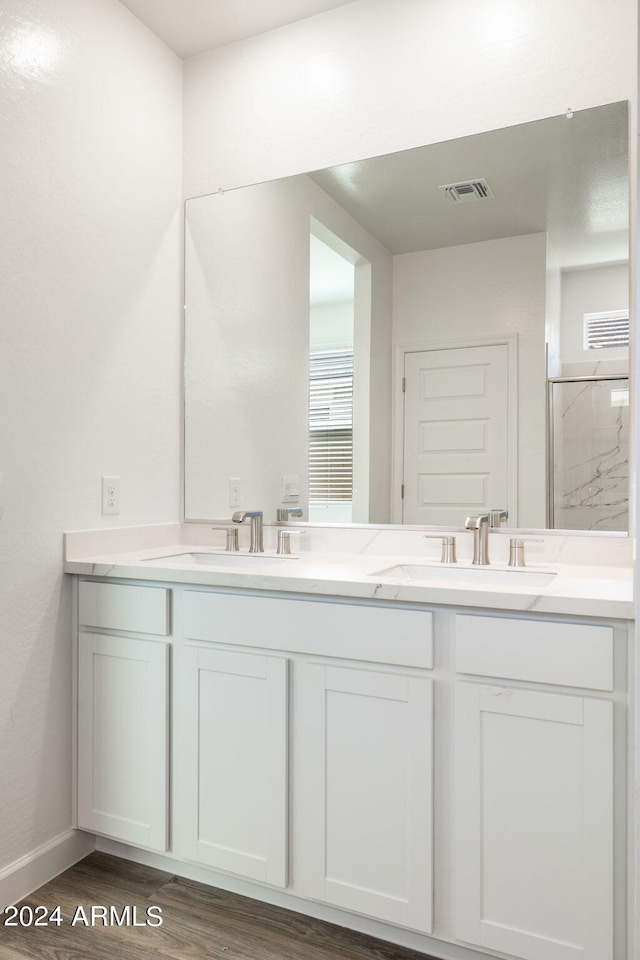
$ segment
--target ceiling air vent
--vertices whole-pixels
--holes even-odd
[[[439,189],[444,195],[450,203],[465,203],[494,197],[493,193],[486,180],[482,178],[481,179],[440,186]]]

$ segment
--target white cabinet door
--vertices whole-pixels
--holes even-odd
[[[130,843],[162,851],[168,847],[168,644],[159,641],[81,633],[79,639],[78,760],[78,817],[79,827]]]
[[[429,933],[432,928],[432,683],[430,679],[362,668],[350,669],[320,664],[307,664],[301,700],[304,767],[300,781],[304,798],[301,812],[304,892],[307,896],[392,923]]]
[[[455,784],[456,934],[461,940],[528,960],[611,960],[613,947],[613,771],[612,703],[600,700],[462,683],[456,690],[456,779]]]
[[[181,798],[179,855],[206,865],[281,887],[287,886],[287,851],[288,661],[282,657],[244,653],[187,645],[181,651],[182,684],[178,710],[176,760]]]

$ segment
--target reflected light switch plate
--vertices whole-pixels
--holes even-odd
[[[281,499],[282,503],[298,503],[300,496],[299,477],[294,475],[295,476],[282,476],[282,490]]]

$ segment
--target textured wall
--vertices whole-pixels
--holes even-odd
[[[63,530],[173,520],[179,517],[180,381],[180,208],[181,62],[115,0],[4,0],[0,6],[0,179],[1,230],[0,469],[4,477],[4,511],[0,528],[0,869],[68,828],[71,821],[71,628],[69,586],[61,574]],[[122,506],[119,518],[100,517],[100,475],[120,475]]]
[[[189,196],[301,172],[514,124],[623,99],[635,99],[636,7],[634,0],[517,0],[358,0],[341,8],[195,58],[185,64],[185,193]]]

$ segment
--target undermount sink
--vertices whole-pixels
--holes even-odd
[[[164,566],[175,565],[199,565],[219,568],[224,567],[260,568],[277,564],[285,561],[289,561],[297,558],[288,555],[284,556],[277,556],[243,553],[218,553],[205,552],[201,553],[187,553],[163,556],[144,561],[150,565]]]
[[[370,576],[424,582],[444,581],[482,584],[488,586],[545,586],[550,584],[557,575],[553,572],[547,572],[487,567],[449,566],[434,564],[400,564],[378,571]]]

